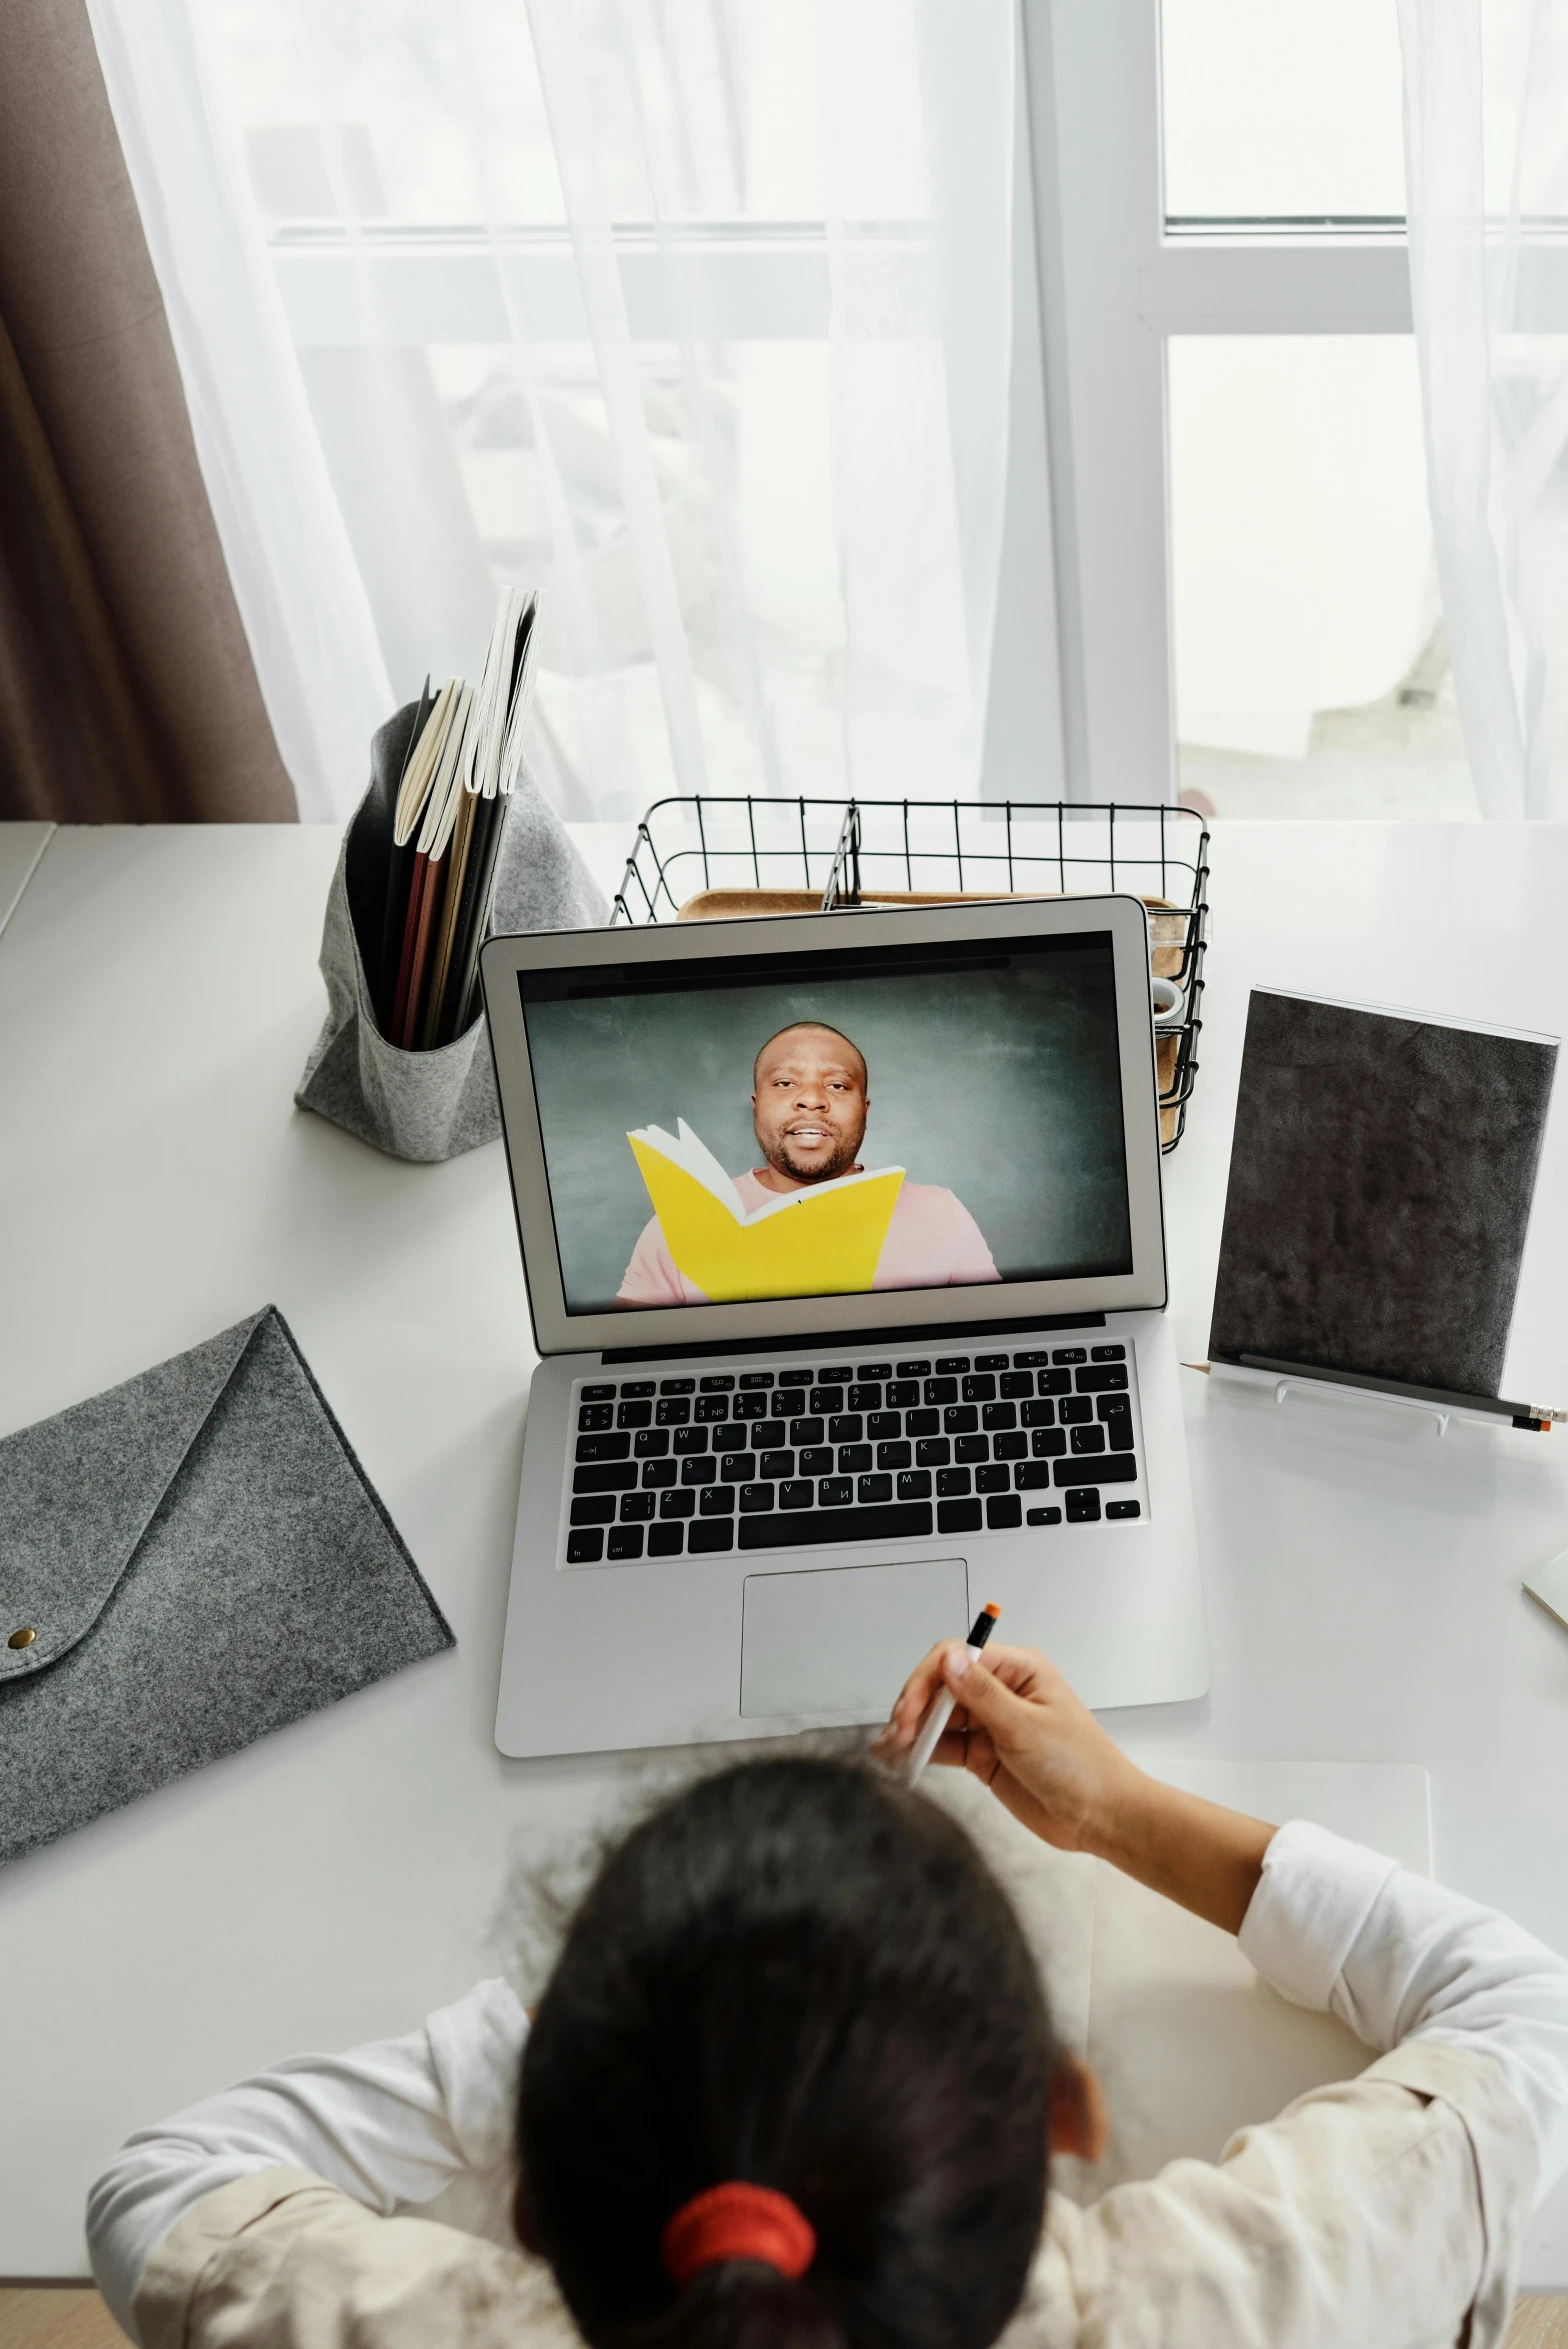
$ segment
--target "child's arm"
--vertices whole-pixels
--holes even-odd
[[[308,2171],[385,2216],[397,2203],[429,2201],[462,2171],[491,2169],[510,2158],[514,2140],[518,2070],[528,2023],[508,1985],[491,1980],[405,2038],[369,2045],[343,2056],[297,2056],[132,2137],[91,2190],[86,2217],[94,2275],[116,2320],[135,2340],[132,2301],[147,2261],[177,2222],[206,2195],[242,2176],[279,2168]]]

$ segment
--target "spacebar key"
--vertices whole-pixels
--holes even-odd
[[[824,1547],[860,1540],[887,1539],[904,1540],[930,1535],[933,1530],[932,1508],[927,1502],[745,1516],[739,1518],[740,1549],[751,1550],[804,1545]]]

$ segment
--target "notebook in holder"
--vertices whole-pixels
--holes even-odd
[[[455,1642],[446,1622],[342,1433],[281,1315],[272,1306],[208,1342],[0,1442],[0,1863],[17,1858],[119,1806]]]
[[[1249,1006],[1210,1338],[1215,1362],[1303,1367],[1456,1396],[1498,1396],[1558,1049],[1552,1038],[1256,990]]]

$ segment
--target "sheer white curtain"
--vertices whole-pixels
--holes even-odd
[[[1409,230],[1414,316],[1422,374],[1431,504],[1450,653],[1469,757],[1483,811],[1493,818],[1568,817],[1568,0],[1399,0],[1404,61]]]
[[[482,0],[89,0],[105,72],[166,297],[208,482],[268,701],[306,814],[342,813],[362,788],[368,731],[430,671],[476,674],[498,581],[543,585],[549,598],[534,750],[567,813],[620,818],[667,791],[974,795],[980,788],[1009,440],[1015,0]]]

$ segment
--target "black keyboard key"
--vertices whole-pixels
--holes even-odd
[[[969,1372],[971,1365],[968,1357],[937,1358],[935,1367],[938,1374],[949,1375],[959,1375]]]
[[[893,1374],[892,1364],[888,1362],[876,1362],[859,1364],[856,1375],[860,1381],[881,1381],[890,1378]]]
[[[1137,1463],[1131,1455],[1107,1455],[1099,1459],[1060,1459],[1055,1462],[1053,1473],[1056,1486],[1108,1485],[1136,1481]]]
[[[877,1444],[876,1457],[877,1468],[885,1470],[900,1470],[910,1467],[912,1463],[912,1447],[906,1440],[889,1441]]]
[[[1141,1514],[1141,1504],[1135,1499],[1108,1502],[1105,1506],[1104,1513],[1107,1520],[1135,1519]]]
[[[734,1376],[730,1374],[704,1375],[699,1381],[699,1391],[704,1395],[726,1395],[733,1391],[735,1386]]]
[[[692,1407],[689,1400],[680,1396],[660,1397],[656,1407],[656,1423],[661,1426],[685,1425],[690,1419]]]
[[[1128,1372],[1124,1366],[1112,1364],[1081,1369],[1076,1373],[1075,1384],[1079,1394],[1100,1394],[1125,1390],[1128,1384]]]
[[[826,1415],[842,1412],[844,1407],[844,1391],[842,1385],[821,1385],[813,1388],[810,1393],[809,1408],[813,1414]]]
[[[621,1494],[619,1509],[621,1523],[645,1523],[655,1517],[656,1499],[653,1493],[638,1490]]]
[[[962,1382],[963,1401],[973,1403],[990,1402],[996,1398],[996,1384],[994,1376],[989,1373],[966,1375]]]
[[[647,1555],[651,1557],[679,1555],[683,1549],[685,1541],[685,1526],[678,1522],[656,1524],[649,1528],[647,1536]]]
[[[790,1441],[788,1424],[777,1419],[770,1419],[757,1423],[750,1431],[747,1440],[750,1446],[759,1450],[786,1448]]]
[[[729,1485],[715,1484],[703,1488],[699,1495],[698,1512],[701,1517],[732,1516],[734,1512],[734,1491]]]
[[[848,1405],[851,1412],[867,1412],[881,1409],[883,1399],[881,1382],[859,1382],[849,1388]]]
[[[575,1564],[598,1562],[603,1557],[605,1536],[601,1528],[573,1530],[568,1536],[566,1553],[568,1563]]]
[[[690,1377],[666,1377],[659,1382],[659,1391],[661,1395],[690,1395],[695,1392],[695,1380]]]
[[[572,1486],[573,1494],[617,1492],[636,1486],[638,1472],[634,1463],[578,1467],[574,1472]]]
[[[1096,1416],[1101,1422],[1108,1423],[1119,1419],[1131,1421],[1131,1398],[1123,1393],[1114,1393],[1101,1397],[1096,1404]]]
[[[951,1459],[951,1445],[949,1439],[939,1436],[923,1438],[915,1446],[915,1457],[919,1465],[932,1468],[946,1467]]]
[[[699,1396],[695,1408],[695,1418],[701,1424],[720,1424],[726,1422],[730,1415],[729,1397],[722,1395]]]
[[[1059,1525],[1062,1521],[1062,1510],[1059,1506],[1032,1507],[1026,1511],[1026,1523],[1032,1527],[1050,1526]]]
[[[951,1467],[937,1472],[937,1491],[940,1496],[968,1495],[972,1488],[972,1477],[969,1468]]]
[[[1068,1523],[1086,1523],[1099,1521],[1102,1513],[1099,1492],[1094,1489],[1068,1491],[1066,1497],[1066,1518]]]
[[[993,1457],[998,1460],[1015,1460],[1027,1458],[1029,1449],[1029,1439],[1027,1433],[1020,1431],[998,1434],[991,1439]]]
[[[1034,1378],[1028,1371],[1015,1370],[1005,1373],[998,1381],[1000,1395],[1005,1398],[1019,1398],[1032,1396],[1034,1392]]]
[[[674,1460],[655,1461],[644,1462],[641,1474],[641,1481],[644,1489],[662,1489],[674,1486],[677,1482],[678,1466]]]
[[[1010,1490],[1012,1483],[1011,1471],[1005,1463],[980,1465],[974,1472],[974,1483],[976,1491],[986,1493]]]
[[[727,1484],[748,1484],[754,1479],[756,1471],[756,1461],[754,1453],[728,1453],[721,1457],[720,1476]]]
[[[1056,1405],[1054,1401],[1047,1399],[1024,1403],[1021,1407],[1020,1415],[1022,1423],[1026,1428],[1055,1426],[1056,1417]]]
[[[1013,1471],[1014,1489],[1023,1490],[1049,1489],[1051,1482],[1051,1470],[1049,1461],[1024,1461],[1016,1464]]]
[[[976,1372],[1002,1372],[1008,1369],[1010,1357],[1004,1354],[988,1354],[975,1356],[974,1365]]]
[[[580,1400],[585,1403],[597,1403],[614,1400],[617,1388],[612,1384],[595,1384],[584,1386],[580,1391]]]
[[[680,1481],[683,1487],[691,1488],[707,1486],[716,1476],[718,1463],[711,1455],[684,1459],[680,1464]]]
[[[895,1411],[877,1411],[867,1415],[867,1436],[878,1441],[896,1439],[902,1434],[901,1415]]]
[[[899,1378],[888,1383],[885,1393],[885,1403],[891,1408],[902,1409],[918,1405],[920,1401],[920,1385],[917,1379]]]
[[[1121,1361],[1125,1359],[1126,1348],[1120,1344],[1107,1344],[1090,1347],[1091,1360],[1097,1363]]]
[[[934,1408],[922,1408],[908,1411],[905,1417],[905,1432],[912,1437],[930,1436],[939,1433],[941,1422],[940,1412]]]
[[[779,1487],[779,1507],[784,1510],[808,1509],[813,1505],[814,1483],[809,1478],[782,1482]]]
[[[912,1469],[901,1472],[897,1479],[897,1497],[901,1500],[927,1499],[932,1494],[932,1477],[929,1471]]]
[[[1059,1396],[1071,1393],[1071,1371],[1064,1370],[1041,1370],[1036,1378],[1037,1393],[1042,1396]]]
[[[737,1420],[759,1420],[769,1416],[773,1406],[771,1397],[765,1394],[748,1392],[739,1394],[732,1399],[730,1416]]]
[[[742,1517],[739,1527],[740,1547],[745,1550],[801,1545],[828,1547],[857,1540],[909,1540],[931,1535],[932,1511],[929,1503],[892,1503],[878,1507],[842,1509],[830,1508],[790,1514]]]
[[[818,1487],[818,1502],[824,1508],[848,1507],[853,1501],[854,1486],[852,1477],[829,1476],[820,1480]]]
[[[603,1432],[614,1426],[614,1409],[608,1404],[584,1405],[578,1411],[578,1430],[582,1433]]]
[[[570,1505],[570,1523],[572,1527],[612,1524],[615,1520],[617,1503],[614,1495],[575,1498]]]
[[[797,1417],[788,1422],[788,1438],[793,1447],[820,1445],[825,1441],[825,1421],[820,1417]]]
[[[1088,1397],[1066,1397],[1058,1403],[1058,1423],[1063,1426],[1085,1424],[1093,1418],[1093,1405]]]
[[[979,1428],[978,1408],[971,1404],[953,1404],[945,1407],[943,1414],[943,1430],[950,1435],[973,1432]]]
[[[840,1474],[851,1474],[870,1469],[873,1465],[873,1447],[867,1443],[842,1445],[838,1448],[836,1464]]]
[[[739,1498],[740,1511],[744,1514],[770,1512],[775,1508],[776,1492],[773,1483],[759,1483],[744,1484],[740,1489]]]
[[[1053,1348],[1051,1358],[1054,1366],[1083,1364],[1087,1358],[1086,1349],[1080,1346]]]
[[[671,1449],[671,1436],[669,1430],[648,1428],[639,1430],[634,1437],[633,1448],[634,1456],[639,1459],[668,1457]]]
[[[814,1382],[815,1373],[808,1369],[791,1369],[778,1374],[777,1383],[781,1389],[808,1387]],[[771,1374],[754,1376],[750,1373],[741,1380],[743,1388],[755,1384],[773,1384]]]
[[[990,1456],[990,1440],[983,1435],[958,1436],[953,1442],[953,1454],[955,1461],[971,1464],[988,1460]]]
[[[818,1477],[831,1474],[835,1466],[834,1455],[830,1446],[809,1446],[800,1450],[798,1456],[798,1469],[802,1476]]]
[[[857,1413],[842,1413],[830,1418],[827,1432],[828,1440],[835,1444],[859,1443],[864,1440],[865,1432],[863,1416]]]
[[[1022,1504],[1015,1495],[994,1494],[986,1500],[986,1519],[988,1530],[1004,1530],[1018,1527],[1022,1520]]]
[[[762,1479],[775,1481],[794,1477],[796,1473],[796,1456],[793,1450],[783,1449],[759,1454],[759,1475]]]
[[[1067,1432],[1058,1428],[1032,1430],[1030,1441],[1031,1454],[1037,1459],[1047,1459],[1059,1457],[1067,1451]]]
[[[1045,1351],[1023,1351],[1014,1356],[1015,1366],[1020,1370],[1025,1369],[1038,1370],[1048,1366],[1050,1359],[1049,1353]]]
[[[708,1521],[700,1520],[689,1528],[687,1547],[690,1554],[727,1552],[734,1547],[734,1520],[727,1518]]]
[[[750,1391],[772,1389],[775,1383],[775,1374],[764,1371],[755,1371],[742,1374],[739,1384],[742,1389]],[[780,1385],[790,1384],[793,1374],[786,1373],[781,1375],[778,1381]],[[802,1382],[809,1383],[811,1374],[807,1372],[800,1374]]]
[[[577,1437],[575,1458],[578,1464],[624,1460],[630,1455],[632,1438],[626,1433],[601,1433]]]
[[[611,1560],[634,1560],[643,1557],[645,1539],[642,1527],[621,1525],[613,1529],[608,1535],[607,1554]]]
[[[853,1375],[853,1365],[834,1365],[822,1367],[817,1374],[819,1382],[826,1384],[847,1382]]]
[[[651,1397],[655,1394],[655,1382],[651,1380],[623,1381],[620,1391],[622,1398]]]
[[[1074,1426],[1071,1431],[1071,1452],[1076,1455],[1096,1454],[1106,1450],[1105,1430],[1097,1425]]]
[[[983,1503],[978,1499],[938,1500],[937,1507],[938,1531],[944,1534],[975,1531],[981,1528]]]
[[[983,1404],[981,1416],[983,1427],[990,1431],[1014,1429],[1018,1423],[1016,1403],[1008,1401],[996,1401]]]
[[[857,1500],[862,1505],[875,1505],[890,1502],[893,1497],[893,1480],[890,1474],[868,1473],[858,1477]]]
[[[930,1374],[931,1364],[929,1360],[918,1361],[910,1360],[897,1363],[896,1368],[897,1376],[902,1379],[918,1379]]]
[[[694,1492],[687,1490],[668,1490],[660,1494],[658,1514],[661,1520],[687,1519],[695,1514],[696,1497]]]
[[[706,1427],[689,1426],[678,1429],[674,1432],[673,1449],[676,1456],[681,1458],[707,1453],[709,1448],[709,1435]]]
[[[956,1403],[958,1396],[957,1378],[941,1376],[925,1379],[923,1392],[926,1405],[940,1405]]]

